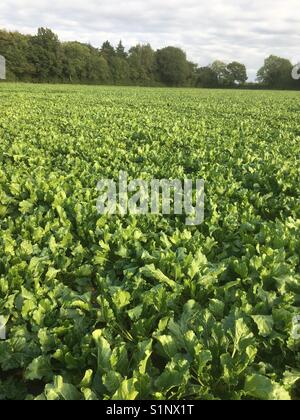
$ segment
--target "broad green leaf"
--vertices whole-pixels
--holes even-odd
[[[152,264],[144,267],[140,269],[141,274],[145,276],[147,278],[154,279],[160,282],[160,283],[164,283],[168,285],[171,289],[176,290],[179,288],[179,285],[174,281],[170,279]]]
[[[137,388],[137,379],[133,378],[131,379],[127,379],[122,382],[120,386],[116,392],[112,397],[112,400],[136,400],[138,396],[139,392]]]
[[[253,319],[257,326],[259,330],[260,335],[264,337],[267,337],[271,335],[273,331],[274,321],[273,323],[273,318],[272,316],[268,316],[258,315],[256,316],[252,316]]]
[[[32,361],[26,370],[25,375],[26,380],[40,380],[44,378],[44,377],[49,378],[52,374],[52,370],[49,357],[44,356],[40,356]]]
[[[45,390],[45,395],[47,400],[78,400],[82,399],[81,393],[78,391],[74,385],[67,383],[64,382],[63,377],[59,376],[55,376],[57,377],[54,377],[54,382],[55,383],[46,385]]]
[[[268,378],[261,375],[256,374],[249,376],[246,380],[244,389],[247,395],[258,399],[265,400],[290,400],[291,398],[288,392],[280,385],[272,381]]]
[[[129,305],[129,304],[131,300],[131,296],[129,292],[119,289],[113,296],[112,299],[117,308],[121,309]]]
[[[106,339],[102,336],[102,332],[101,330],[97,330],[93,332],[93,337],[95,341],[97,347],[98,353],[98,368],[102,370],[105,369],[110,369],[111,365],[110,360],[111,354],[112,354],[110,345]]]

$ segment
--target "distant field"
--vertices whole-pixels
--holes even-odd
[[[300,247],[300,94],[292,92],[274,92],[63,86],[0,84],[0,316],[6,325],[6,340],[0,340],[0,399],[282,399],[300,399],[300,331]],[[201,226],[187,227],[183,216],[100,216],[96,210],[97,182],[103,178],[118,179],[119,170],[127,171],[131,179],[202,179],[206,181],[205,221]]]

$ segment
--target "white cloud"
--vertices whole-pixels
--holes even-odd
[[[254,78],[256,70],[262,65],[264,58],[272,53],[289,58],[296,62],[300,61],[300,37],[299,33],[300,19],[300,8],[298,0],[233,0],[214,0],[210,2],[198,0],[80,0],[25,0],[6,0],[1,6],[0,27],[34,34],[39,26],[51,27],[63,40],[77,40],[99,46],[107,39],[116,44],[121,38],[127,47],[139,42],[150,42],[155,49],[169,44],[184,47],[190,59],[201,65],[205,65],[216,59],[227,60],[238,60],[244,62],[250,70],[251,78]]]

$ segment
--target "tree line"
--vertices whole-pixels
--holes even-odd
[[[123,85],[148,86],[202,87],[207,88],[230,88],[235,87],[293,89],[300,88],[300,81],[292,78],[293,65],[289,60],[274,56],[267,58],[262,68],[258,71],[256,83],[247,83],[248,78],[245,64],[234,61],[228,64],[218,60],[205,67],[199,67],[194,63],[188,60],[185,52],[179,48],[170,46],[155,51],[150,44],[144,45],[139,44],[126,51],[121,40],[117,46],[113,46],[109,41],[104,42],[100,48],[96,48],[91,45],[78,42],[61,42],[56,34],[48,28],[39,28],[36,35],[24,35],[18,32],[10,32],[0,29],[0,54],[6,58],[7,66],[7,81],[54,83],[108,84]]]

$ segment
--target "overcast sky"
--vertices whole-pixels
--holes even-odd
[[[1,0],[0,11],[0,27],[32,34],[41,26],[53,29],[63,41],[74,40],[89,42],[97,48],[107,39],[116,44],[121,38],[126,47],[139,43],[150,43],[155,49],[170,45],[182,47],[186,51],[188,58],[201,65],[206,65],[216,59],[241,61],[247,65],[250,78],[254,79],[257,70],[263,63],[264,58],[273,53],[290,59],[295,63],[300,62],[300,0],[147,0]]]

